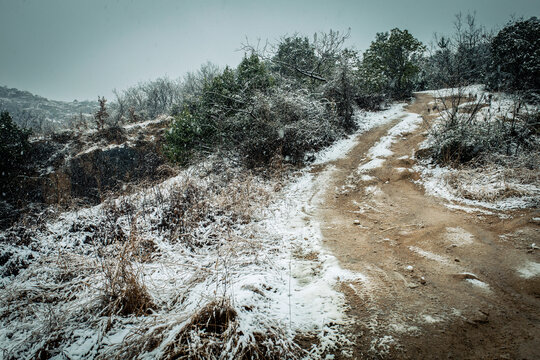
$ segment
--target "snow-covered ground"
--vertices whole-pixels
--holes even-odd
[[[283,357],[318,358],[332,354],[339,344],[341,349],[347,342],[341,331],[346,323],[344,296],[335,287],[340,280],[362,278],[363,274],[353,274],[340,268],[335,258],[322,247],[320,226],[309,214],[326,182],[329,170],[315,176],[306,169],[294,175],[283,184],[239,172],[215,160],[190,168],[156,186],[88,208],[63,213],[52,220],[36,221],[25,229],[12,229],[1,234],[2,276],[0,280],[0,352],[6,358],[24,358],[40,355],[55,358],[105,358],[135,354],[139,358],[155,358],[169,354],[175,349],[200,353],[221,342],[224,358],[235,358],[251,348],[266,349]],[[103,300],[116,276],[127,269],[148,293],[152,304],[146,314],[118,314]],[[388,121],[403,112],[403,103],[380,113],[358,113],[359,132],[334,144],[316,156],[315,165],[328,163],[345,155],[355,144],[356,135]],[[225,334],[206,335],[191,326],[206,306],[231,307],[236,314],[233,320],[225,323]],[[185,209],[184,217],[200,215],[196,223],[185,227],[191,234],[182,234],[167,228],[171,212],[176,216]],[[307,336],[314,343],[310,349],[299,350],[293,339],[298,335]]]
[[[371,112],[365,112],[357,111],[355,116],[359,128],[358,131],[344,139],[337,142],[331,146],[319,152],[316,156],[316,158],[312,164],[314,165],[318,165],[334,161],[343,157],[357,144],[359,134],[366,132],[376,127],[387,123],[393,120],[397,117],[404,115],[404,109],[405,103],[392,104],[388,109],[377,113]]]
[[[367,154],[367,161],[361,165],[358,169],[359,174],[364,172],[381,166],[385,162],[385,158],[392,155],[391,146],[406,134],[416,130],[418,126],[422,123],[422,119],[419,115],[410,113],[403,113],[402,118],[397,124],[388,131],[387,135],[383,136],[372,148],[370,148]]]

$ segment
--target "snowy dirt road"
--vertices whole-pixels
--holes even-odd
[[[313,167],[311,172],[329,179],[318,191],[318,200],[312,204],[312,216],[321,226],[324,247],[334,254],[343,268],[363,275],[352,281],[342,281],[339,286],[345,295],[349,316],[353,319],[349,339],[353,342],[352,358],[385,358],[408,359],[431,358],[540,358],[540,279],[539,275],[540,253],[531,244],[540,242],[540,228],[538,224],[538,210],[525,210],[489,215],[452,209],[444,205],[442,200],[426,195],[422,186],[414,181],[420,177],[412,168],[415,163],[413,154],[425,136],[426,128],[422,118],[428,119],[427,104],[434,99],[429,94],[417,94],[415,102],[384,124],[360,135],[351,150],[342,158]]]

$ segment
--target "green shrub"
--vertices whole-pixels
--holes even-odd
[[[415,87],[415,79],[420,70],[419,65],[419,61],[424,50],[422,43],[411,35],[407,30],[402,30],[395,28],[389,32],[378,33],[375,41],[372,42],[369,49],[364,53],[362,62],[359,70],[364,93],[386,93],[395,98],[402,98],[410,96]]]
[[[345,133],[354,130],[356,126],[353,115],[357,81],[352,70],[357,61],[356,52],[341,48],[347,36],[331,31],[310,43],[308,39],[296,36],[284,39],[277,48],[277,52],[265,62],[260,59],[264,57],[251,49],[251,55],[245,56],[236,69],[227,68],[202,82],[199,90],[180,106],[172,107],[172,114],[175,119],[166,139],[165,151],[171,160],[186,164],[196,151],[229,150],[240,154],[249,166],[259,166],[267,164],[276,156],[282,156],[287,162],[300,163],[309,159],[309,154],[330,144]]]
[[[212,131],[211,125],[202,121],[195,115],[191,114],[188,109],[184,109],[180,114],[176,115],[170,129],[166,134],[166,143],[164,149],[166,154],[170,160],[182,164],[186,164],[190,159],[196,149],[200,149],[210,145],[215,141],[216,134]]]
[[[267,91],[275,82],[265,65],[254,54],[243,59],[236,71],[228,67],[220,74],[213,77],[211,81],[205,82],[199,99],[190,103],[181,110],[177,107],[173,108],[173,115],[175,119],[170,130],[167,134],[165,150],[170,160],[184,164],[187,163],[195,151],[206,150],[213,150],[218,146],[226,146],[232,142],[237,144],[243,136],[238,124],[233,123],[242,117],[237,115],[250,113],[245,108],[252,107],[256,93]]]
[[[237,82],[240,89],[246,92],[250,95],[253,95],[255,91],[259,91],[263,92],[275,85],[276,81],[269,71],[264,63],[260,61],[259,57],[255,54],[251,54],[249,57],[245,56],[237,68]]]
[[[312,79],[305,74],[313,74],[320,75],[319,69],[317,69],[318,61],[315,50],[315,46],[311,43],[307,37],[295,36],[284,38],[279,44],[276,52],[272,60],[272,62],[276,71],[283,76],[292,78],[301,83]]]
[[[203,93],[200,102],[200,107],[196,110],[213,120],[218,120],[234,114],[237,110],[245,105],[245,99],[240,96],[240,88],[237,82],[235,72],[227,66],[223,72],[223,73],[213,78],[211,82],[204,84]]]

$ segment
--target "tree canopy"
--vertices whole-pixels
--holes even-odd
[[[491,46],[493,71],[494,75],[490,82],[491,86],[495,88],[501,88],[511,90],[531,90],[540,91],[540,21],[535,16],[527,20],[518,21],[509,24],[498,33],[493,40]]]
[[[424,50],[422,43],[413,36],[406,30],[402,30],[395,28],[389,32],[378,33],[375,40],[371,44],[369,48],[364,54],[361,69],[361,76],[367,91],[371,92],[380,93],[389,92],[391,96],[399,98],[409,95],[414,86],[414,77],[418,74],[419,70],[418,62]]]

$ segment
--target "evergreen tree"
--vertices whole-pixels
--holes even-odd
[[[535,16],[527,20],[518,21],[509,24],[498,33],[493,40],[491,45],[492,59],[492,73],[489,79],[489,85],[495,89],[518,90],[531,90],[537,93],[540,92],[540,21]]]
[[[363,79],[364,85],[366,91],[375,93],[388,92],[392,97],[401,98],[409,96],[414,87],[414,80],[419,71],[418,62],[424,50],[422,43],[411,35],[407,30],[402,30],[395,28],[389,32],[378,33],[375,40],[371,43],[370,47],[364,54],[360,75]]]
[[[8,112],[2,112],[0,115],[0,184],[2,191],[5,191],[7,186],[9,186],[13,180],[22,170],[25,162],[29,155],[30,145],[28,140],[30,133],[30,131],[26,129],[20,129],[13,121]]]

